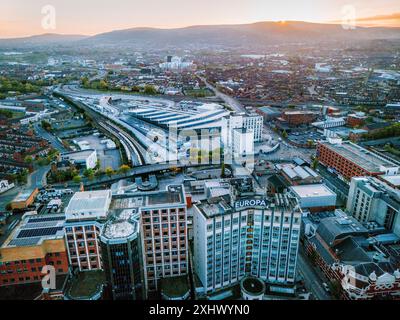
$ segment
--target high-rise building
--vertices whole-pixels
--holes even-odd
[[[80,269],[78,271],[102,269],[101,251],[99,238],[104,223],[108,217],[109,207],[112,199],[112,195],[110,190],[101,191],[79,192],[74,195],[70,201],[65,211],[66,218],[65,229],[65,235],[67,246],[70,266],[75,269]]]
[[[159,289],[159,280],[165,278],[182,276],[187,274],[188,268],[187,215],[187,207],[185,194],[183,186],[170,186],[164,191],[117,195],[112,198],[111,211],[116,210],[130,210],[137,209],[140,217],[140,236],[141,242],[145,299],[150,291],[150,293]]]
[[[101,235],[101,246],[103,266],[106,276],[107,283],[112,293],[113,299],[117,300],[121,299],[126,300],[130,299],[137,300],[143,299],[143,270],[141,260],[142,261],[139,219],[140,219],[137,209],[131,210],[124,210],[113,215],[103,228]]]
[[[252,276],[261,279],[274,287],[293,287],[295,281],[300,232],[301,216],[301,211],[295,198],[291,198],[286,195],[277,195],[273,198],[267,198],[263,192],[238,193],[236,188],[232,188],[230,197],[223,196],[209,199],[194,206],[194,266],[195,272],[204,286],[204,291],[208,293],[238,284],[245,276]]]
[[[355,218],[362,223],[375,223],[400,236],[400,191],[391,187],[379,179],[371,177],[357,177],[352,179],[347,204],[347,211]]]

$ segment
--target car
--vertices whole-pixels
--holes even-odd
[[[324,283],[323,282],[323,286],[326,292],[330,293],[330,288],[328,284]]]

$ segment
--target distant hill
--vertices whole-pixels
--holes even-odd
[[[25,44],[75,44],[93,46],[109,45],[128,46],[147,48],[178,47],[244,47],[265,46],[273,44],[294,43],[314,43],[334,41],[349,41],[383,39],[400,39],[400,28],[366,28],[358,27],[353,30],[346,30],[337,24],[322,24],[293,21],[283,22],[260,22],[251,24],[233,25],[192,26],[184,28],[168,29],[144,28],[136,28],[109,32],[90,37],[78,35],[65,35],[49,34],[27,38],[0,40],[0,44],[16,45]]]
[[[197,26],[175,29],[164,29],[138,28],[116,31],[100,34],[84,40],[85,43],[109,45],[117,44],[122,45],[159,46],[176,46],[180,47],[195,46],[221,46],[236,47],[241,46],[245,47],[257,45],[260,46],[272,44],[327,41],[387,39],[400,39],[400,28],[357,28],[354,30],[345,30],[341,25],[333,24],[318,24],[293,21],[283,23],[277,22],[262,22],[250,24],[236,25]]]
[[[79,35],[65,35],[49,33],[47,34],[39,35],[21,38],[5,39],[0,39],[0,45],[4,45],[8,46],[15,45],[19,46],[20,45],[41,45],[58,44],[62,44],[76,42],[87,38],[87,36]]]

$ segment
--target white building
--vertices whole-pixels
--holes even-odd
[[[6,180],[1,180],[0,183],[0,194],[4,193],[9,190],[13,188],[14,187],[14,183],[10,183]]]
[[[254,137],[253,132],[247,130],[247,129],[242,128],[240,129],[234,129],[233,132],[233,145],[232,150],[234,158],[239,161],[243,158],[254,155]]]
[[[69,259],[69,263],[72,268],[76,268],[80,270],[91,270],[102,269],[102,265],[100,244],[99,240],[104,221],[107,219],[112,197],[111,189],[102,191],[78,192],[72,197],[65,211],[66,220],[65,227],[65,234]]]
[[[253,276],[275,285],[294,285],[295,281],[301,221],[301,211],[294,199],[278,194],[275,199],[267,199],[264,195],[254,194],[254,196],[237,198],[231,195],[231,199],[229,203],[222,198],[209,199],[194,206],[194,270],[204,287],[205,292],[209,293],[238,284],[245,276]]]
[[[233,133],[235,129],[245,129],[253,133],[253,138],[254,142],[258,142],[262,141],[263,123],[263,117],[258,115],[252,115],[248,116],[240,115],[233,115],[228,118],[223,119],[223,130],[222,134],[225,144],[229,146],[233,146],[234,136],[233,138],[234,133]]]
[[[347,211],[356,219],[362,223],[369,223],[374,222],[399,236],[400,236],[400,191],[391,187],[384,182],[376,178],[370,177],[356,177],[352,179],[347,204]]]
[[[312,184],[308,185],[304,185],[294,186],[290,187],[290,192],[297,198],[302,209],[317,210],[317,211],[324,208],[332,208],[336,207],[337,197],[336,193],[331,190],[324,184]]]
[[[93,169],[96,167],[98,159],[96,150],[92,149],[87,149],[89,150],[84,150],[80,151],[65,153],[61,155],[62,161],[69,161],[77,165],[79,165],[83,166],[87,169]]]
[[[337,118],[331,117],[327,117],[326,120],[312,123],[312,127],[313,126],[319,129],[326,129],[344,126],[346,123],[345,117],[344,119],[343,117]]]

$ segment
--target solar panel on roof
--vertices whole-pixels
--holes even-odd
[[[38,237],[53,235],[57,233],[59,231],[63,230],[63,227],[56,227],[52,228],[48,228],[34,229],[29,229],[21,230],[17,237],[17,239],[23,238]]]
[[[57,217],[53,217],[39,218],[35,218],[29,219],[28,223],[34,223],[43,222],[56,221],[60,221],[65,220],[65,217],[63,216],[59,216]]]

